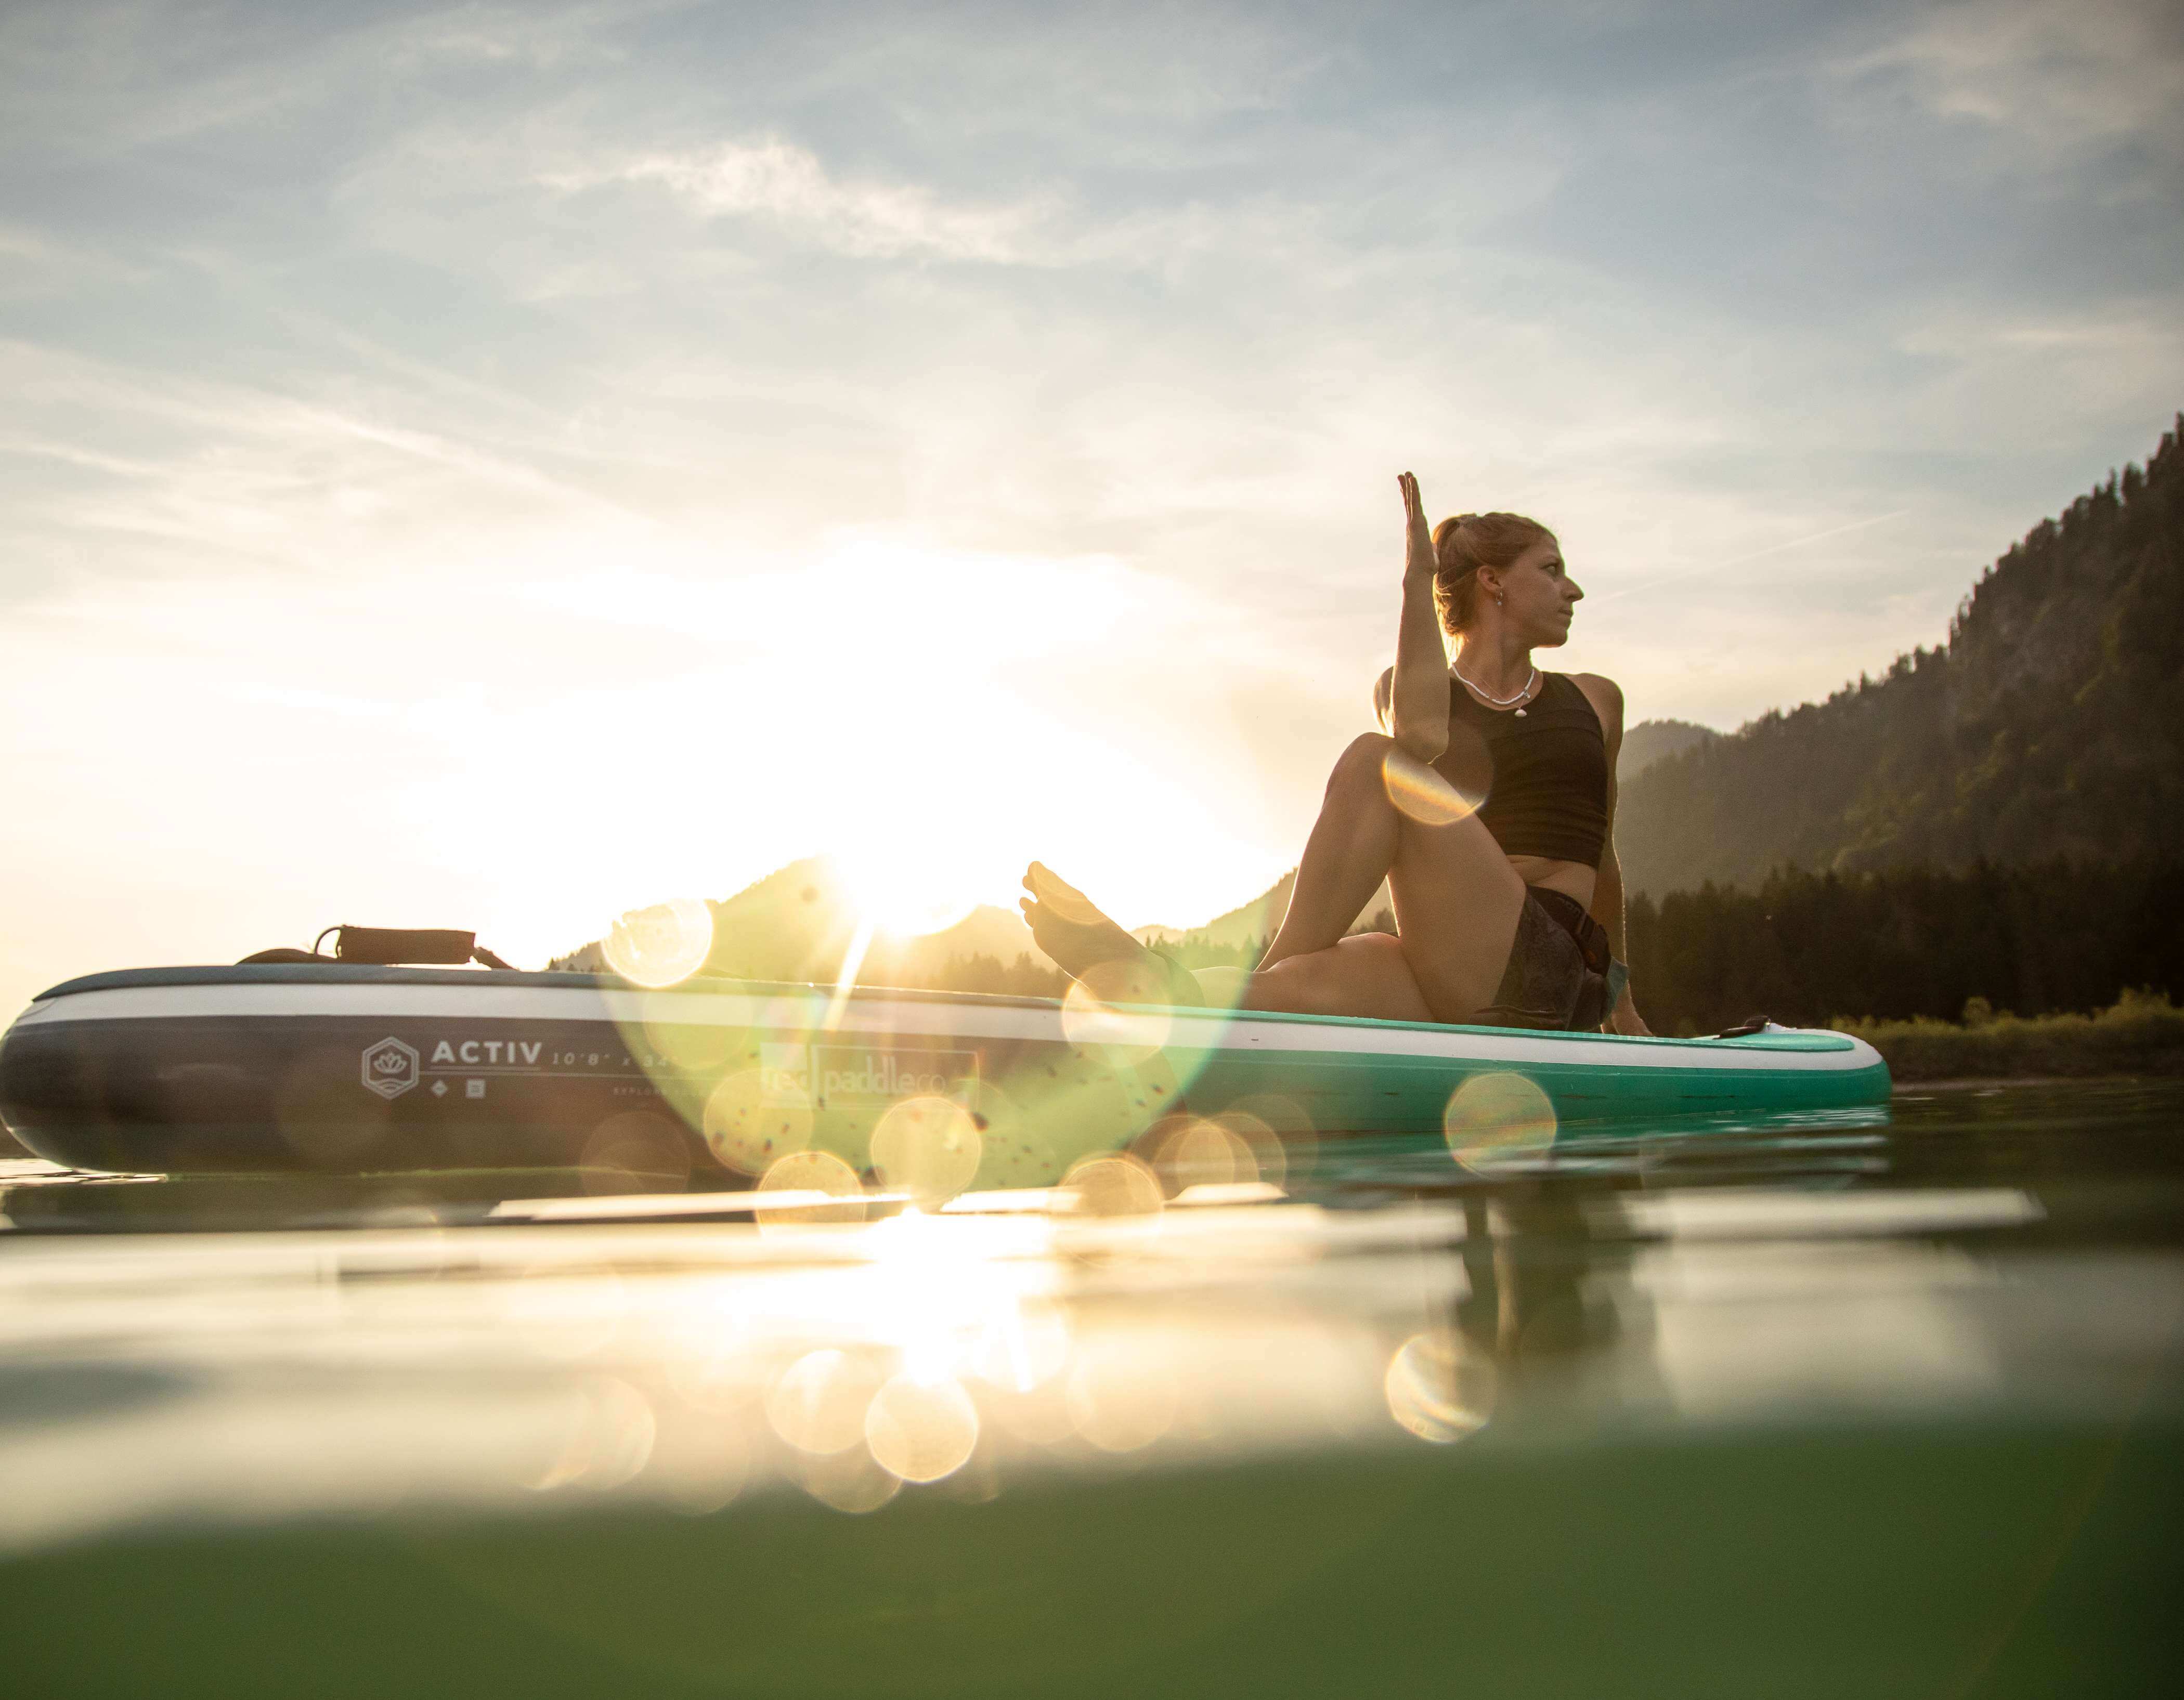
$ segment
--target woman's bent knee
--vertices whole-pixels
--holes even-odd
[[[1395,747],[1392,738],[1379,733],[1366,733],[1355,738],[1337,759],[1327,784],[1329,793],[1361,793],[1368,791],[1385,795],[1384,770],[1386,756]]]
[[[1351,935],[1329,948],[1288,958],[1252,975],[1245,989],[1245,1008],[1304,1014],[1358,1016],[1386,1020],[1421,1021],[1435,1019],[1396,938],[1386,934]]]

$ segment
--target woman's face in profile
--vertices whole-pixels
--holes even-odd
[[[1558,646],[1568,640],[1576,602],[1583,598],[1584,592],[1568,575],[1557,541],[1549,536],[1529,547],[1502,576],[1502,612],[1527,642],[1541,647]]]

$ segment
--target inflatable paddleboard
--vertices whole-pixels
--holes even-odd
[[[308,1169],[352,1172],[599,1164],[717,1165],[755,1176],[782,1153],[815,1146],[867,1169],[875,1131],[905,1104],[953,1103],[978,1131],[979,1186],[1045,1185],[1079,1156],[1127,1146],[1182,1112],[1295,1138],[1407,1135],[1439,1138],[1515,1125],[1535,1143],[1591,1132],[1874,1115],[1891,1090],[1887,1067],[1869,1044],[1838,1032],[1774,1028],[1708,1039],[1639,1038],[868,988],[851,990],[699,979],[653,991],[606,975],[306,964],[138,969],[72,980],[40,996],[0,1039],[0,1120],[35,1153],[72,1166],[132,1173]]]

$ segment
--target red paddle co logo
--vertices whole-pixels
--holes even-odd
[[[419,1081],[420,1060],[417,1050],[398,1038],[389,1036],[365,1047],[362,1055],[362,1083],[366,1089],[390,1101],[415,1087]]]

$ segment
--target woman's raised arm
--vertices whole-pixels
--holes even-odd
[[[1417,759],[1430,763],[1442,753],[1449,743],[1450,686],[1447,654],[1433,589],[1437,558],[1415,477],[1407,472],[1398,476],[1407,521],[1401,620],[1386,716],[1390,735],[1401,750]]]

